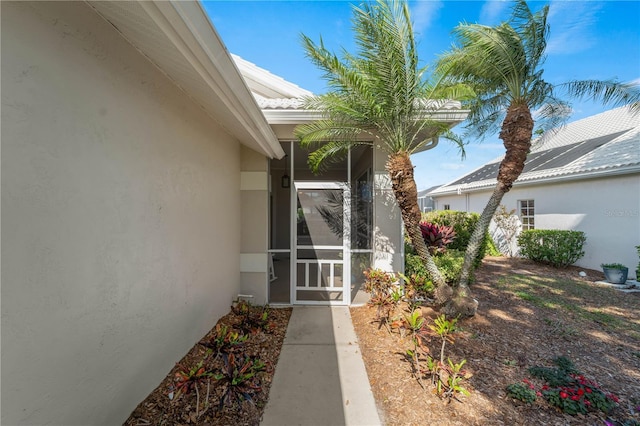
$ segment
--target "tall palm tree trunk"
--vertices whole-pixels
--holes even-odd
[[[438,269],[429,252],[421,232],[419,224],[421,219],[421,213],[419,209],[417,198],[417,188],[414,177],[414,168],[408,153],[402,151],[401,153],[390,155],[386,167],[391,179],[392,187],[397,202],[400,209],[404,224],[411,243],[431,276],[436,287],[446,286],[446,281]]]
[[[475,315],[478,303],[470,295],[468,286],[460,286],[454,289],[446,281],[438,269],[424,241],[419,225],[421,215],[417,201],[417,189],[414,177],[414,169],[408,153],[402,152],[390,156],[386,166],[391,178],[392,186],[405,226],[406,231],[413,246],[429,273],[436,287],[435,294],[436,303],[440,306],[441,310],[445,315],[455,317],[467,317]]]
[[[465,287],[469,285],[473,264],[478,255],[484,237],[488,230],[491,220],[503,197],[511,188],[524,169],[525,162],[530,149],[534,122],[528,104],[510,104],[499,136],[503,141],[506,151],[505,157],[501,162],[497,179],[498,183],[489,201],[485,207],[473,232],[466,250],[462,271],[458,286]]]

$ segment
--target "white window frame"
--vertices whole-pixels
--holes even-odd
[[[525,230],[535,229],[535,199],[524,199],[517,201],[518,207],[518,215],[520,219],[523,232]]]

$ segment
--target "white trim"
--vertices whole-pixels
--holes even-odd
[[[254,172],[242,171],[240,174],[240,190],[268,190],[268,176],[266,172]]]
[[[267,273],[268,267],[268,258],[266,253],[240,253],[240,272],[261,273]]]

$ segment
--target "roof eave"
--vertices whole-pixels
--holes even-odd
[[[183,91],[206,111],[208,115],[217,122],[241,143],[271,158],[282,158],[284,153],[277,138],[262,113],[229,53],[199,2],[169,1],[120,2],[119,7],[126,8],[128,4],[138,4],[147,16],[149,24],[153,25],[167,37],[181,56],[177,60],[190,67],[207,89],[207,93],[191,93],[187,82],[181,81],[181,76],[166,69],[159,65],[161,61],[146,49],[144,43],[136,39],[135,32],[127,32],[112,22],[125,38],[163,72]],[[107,21],[111,20],[101,12],[100,2],[88,1]],[[227,109],[231,114],[222,111],[223,107]],[[224,120],[219,119],[224,114]]]
[[[521,187],[552,183],[561,183],[574,181],[608,177],[638,173],[640,173],[640,163],[628,166],[611,169],[601,169],[584,172],[539,178],[524,180],[517,180],[512,187]],[[450,188],[438,188],[435,193],[433,192],[428,195],[434,197],[465,194],[467,193],[482,192],[493,189],[498,181],[494,180],[490,183],[480,185],[473,187],[466,187],[463,185],[457,185]]]

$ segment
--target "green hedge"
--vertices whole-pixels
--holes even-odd
[[[538,262],[548,263],[556,267],[565,267],[574,263],[584,255],[583,246],[586,241],[586,236],[582,231],[533,229],[524,231],[518,236],[518,244],[520,248],[520,254],[525,257]]]
[[[464,257],[464,252],[456,250],[447,250],[446,252],[436,254],[433,258],[436,265],[442,274],[447,283],[454,284],[459,280],[461,274]],[[418,255],[411,250],[405,253],[405,274],[407,277],[416,276],[418,281],[431,280],[430,276]]]
[[[479,219],[479,214],[450,210],[444,210],[442,211],[435,211],[422,214],[422,220],[439,225],[452,226],[456,234],[456,239],[446,247],[451,250],[465,251],[468,245],[472,234]],[[474,264],[475,268],[479,267],[485,255],[500,255],[488,232],[487,231],[484,239]]]

